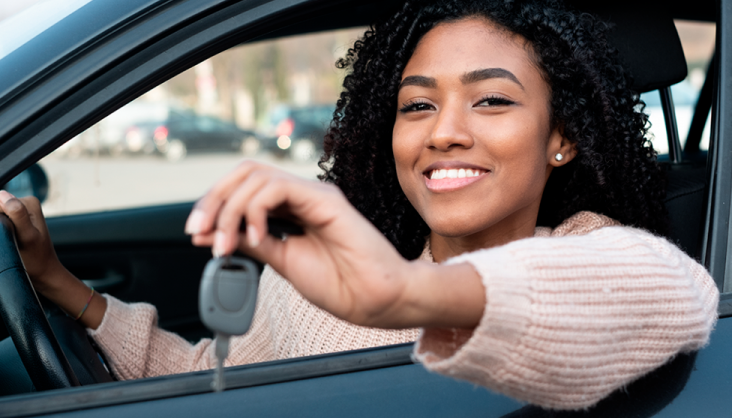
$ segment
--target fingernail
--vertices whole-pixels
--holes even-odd
[[[202,225],[204,218],[204,213],[202,210],[196,209],[190,213],[185,226],[185,233],[191,235],[200,233],[202,229]]]
[[[221,231],[216,231],[214,238],[214,242],[212,250],[214,257],[222,257],[225,253],[226,239],[226,235]]]
[[[0,200],[2,203],[6,203],[9,200],[15,198],[15,196],[8,192],[4,190],[0,190]]]
[[[259,240],[256,228],[252,225],[247,225],[246,236],[247,234],[247,240],[249,247],[254,248],[258,246],[259,244]]]

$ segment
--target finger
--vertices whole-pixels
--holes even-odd
[[[207,233],[203,233],[194,235],[191,237],[191,241],[194,246],[201,247],[212,247],[214,239],[215,232],[209,232]]]
[[[242,202],[246,207],[246,243],[249,248],[256,248],[268,237],[267,232],[267,218],[269,214],[276,209],[290,204],[294,194],[302,194],[308,189],[304,183],[297,178],[279,177],[273,177],[262,187],[256,190],[247,200]],[[226,206],[222,212],[222,222],[227,222],[226,227],[235,217],[236,209],[234,208],[229,212]]]
[[[216,222],[216,229],[213,246],[214,255],[219,256],[231,253],[237,246],[239,239],[239,231],[242,218],[247,217],[247,238],[250,246],[256,247],[261,239],[259,233],[266,233],[266,212],[264,219],[264,228],[251,219],[248,210],[248,203],[255,194],[262,188],[267,186],[271,181],[273,177],[280,177],[282,173],[274,173],[268,170],[258,170],[251,173],[246,180],[239,185],[227,198],[220,210]]]
[[[31,220],[30,214],[22,201],[11,194],[4,190],[0,190],[0,204],[2,207],[2,211],[8,216],[15,226],[17,236],[19,241],[26,242],[31,239],[36,232],[36,230]]]
[[[196,203],[186,222],[185,229],[186,233],[192,235],[209,232],[214,228],[216,218],[221,207],[230,195],[253,171],[267,169],[273,169],[273,167],[247,160],[241,163],[233,170],[221,179],[200,199]]]
[[[238,243],[238,247],[242,252],[255,259],[263,263],[272,265],[277,270],[282,273],[281,267],[285,264],[283,263],[284,255],[284,247],[291,244],[295,239],[302,239],[302,237],[292,237],[285,241],[270,235],[266,235],[262,238],[260,243],[255,247],[250,247],[245,236],[241,235]]]
[[[33,225],[39,230],[43,227],[45,227],[45,219],[43,215],[41,203],[36,197],[32,196],[18,198],[23,204],[26,208],[29,214],[30,219]]]

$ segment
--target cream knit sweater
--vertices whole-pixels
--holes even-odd
[[[705,269],[668,241],[638,229],[623,227],[605,216],[581,211],[553,230],[537,227],[535,236],[503,246],[460,255],[447,263],[470,262],[482,277],[488,303],[479,326],[473,330],[441,329],[409,330],[383,330],[356,326],[336,318],[306,301],[292,286],[269,267],[263,272],[255,316],[248,334],[232,339],[227,366],[406,342],[418,339],[414,354],[429,370],[475,383],[504,394],[548,408],[565,409],[584,408],[668,361],[677,353],[697,350],[706,344],[716,320],[718,290]],[[115,372],[122,380],[212,368],[216,364],[212,341],[207,339],[193,345],[176,335],[158,328],[155,308],[147,304],[125,304],[108,295],[108,308],[100,328],[89,331],[105,352]],[[432,260],[428,249],[421,258]]]

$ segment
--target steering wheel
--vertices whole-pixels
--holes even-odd
[[[79,335],[86,337],[86,332],[79,324],[62,314],[63,318],[58,315],[52,316],[57,331],[63,332],[62,339],[73,362],[78,367],[72,368],[53,331],[29,279],[18,251],[12,222],[4,214],[0,214],[0,316],[4,322],[24,367],[34,386],[38,391],[79,386],[78,372],[84,376],[82,383],[86,384],[112,380],[87,338],[78,338]]]

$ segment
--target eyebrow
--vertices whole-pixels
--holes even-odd
[[[460,78],[462,84],[469,84],[488,79],[495,78],[502,78],[507,79],[517,84],[521,89],[525,89],[516,76],[508,70],[501,68],[488,68],[484,69],[476,70],[463,74]],[[406,86],[415,86],[427,88],[437,88],[437,82],[435,78],[415,75],[406,77],[402,81],[399,86],[400,89]]]
[[[524,88],[522,84],[521,84],[516,76],[508,70],[501,68],[487,68],[469,72],[460,77],[462,84],[470,84],[487,79],[496,78],[502,78],[507,79],[519,85],[523,90]]]
[[[406,86],[415,86],[427,88],[437,88],[437,82],[435,78],[423,76],[408,76],[403,79],[399,86],[399,90],[400,89]]]

